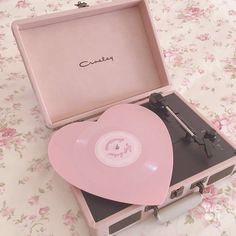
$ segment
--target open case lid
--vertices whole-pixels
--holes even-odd
[[[146,0],[122,0],[106,4],[85,8],[67,11],[23,20],[15,21],[12,25],[13,32],[23,59],[30,79],[42,109],[48,127],[55,128],[77,120],[82,120],[102,112],[111,106],[120,103],[134,102],[147,96],[153,92],[160,92],[167,89],[169,83],[153,24]]]

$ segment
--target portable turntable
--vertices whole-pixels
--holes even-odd
[[[55,129],[59,128],[52,137],[49,147],[49,157],[56,171],[71,184],[80,207],[87,222],[91,235],[96,236],[112,235],[148,217],[156,217],[159,224],[168,221],[201,203],[204,187],[233,174],[236,170],[235,147],[175,91],[171,89],[147,2],[143,0],[121,1],[96,6],[17,21],[11,26],[33,87],[37,96],[48,127]],[[135,167],[140,161],[143,169],[149,169],[147,176],[142,173],[141,167]],[[89,163],[78,166],[83,158]],[[117,157],[122,157],[123,161],[117,161]],[[123,191],[121,184],[118,179],[122,179]]]

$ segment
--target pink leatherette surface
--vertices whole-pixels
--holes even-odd
[[[163,89],[169,84],[167,78],[153,25],[149,16],[149,11],[143,1],[133,0],[129,1],[119,1],[109,4],[60,13],[55,15],[47,15],[37,19],[28,19],[14,22],[12,28],[25,63],[30,79],[42,108],[48,126],[53,127],[77,120],[96,113],[118,102],[127,102],[133,97],[137,99],[145,94],[158,89]]]

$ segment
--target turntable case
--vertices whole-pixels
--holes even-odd
[[[169,83],[153,24],[146,0],[122,0],[106,4],[35,17],[30,19],[15,21],[12,26],[15,37],[33,87],[41,107],[47,126],[51,128],[55,128],[78,120],[82,120],[104,111],[111,106],[120,103],[134,102],[144,98],[154,92],[159,92],[168,89]]]

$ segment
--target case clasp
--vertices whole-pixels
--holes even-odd
[[[89,7],[89,5],[85,2],[78,1],[78,3],[74,5],[77,6],[79,8]]]

